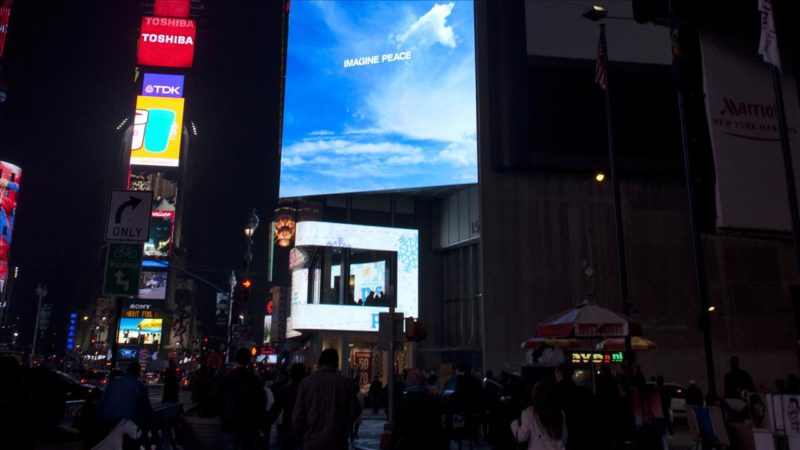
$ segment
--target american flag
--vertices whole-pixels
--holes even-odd
[[[601,31],[598,45],[596,67],[595,81],[604,91],[607,87],[607,51],[605,35],[605,28],[601,26]]]

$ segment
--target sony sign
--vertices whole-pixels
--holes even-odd
[[[152,306],[153,305],[147,304],[130,304],[130,305],[129,309],[134,310],[150,310]]]
[[[149,73],[145,73],[142,88],[142,96],[161,97],[183,98],[184,75],[176,75]]]

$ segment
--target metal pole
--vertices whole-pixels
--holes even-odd
[[[615,232],[617,251],[620,293],[622,302],[622,311],[626,316],[630,316],[630,307],[627,274],[627,266],[621,207],[619,183],[613,135],[613,128],[608,61],[608,51],[605,38],[605,24],[600,24],[602,44],[605,48],[602,55],[606,73],[606,85],[604,90],[608,143],[609,161],[613,201]],[[626,385],[630,386],[632,371],[632,349],[630,333],[625,338],[625,350],[626,354],[625,363],[625,375]]]
[[[690,158],[690,146],[686,124],[685,107],[683,94],[679,89],[677,96],[680,125],[688,201],[693,265],[699,308],[698,325],[703,335],[704,351],[707,375],[708,391],[711,395],[716,395],[716,387],[715,368],[710,327],[709,305],[702,244],[698,230],[695,200],[694,174]]]
[[[770,65],[777,110],[781,147],[783,157],[789,206],[791,218],[792,234],[795,248],[796,258],[796,262],[800,271],[800,212],[798,208],[796,185],[791,151],[788,134],[788,128],[783,98],[780,74],[774,65]]]
[[[33,365],[33,361],[35,358],[37,341],[39,332],[39,327],[41,306],[43,297],[46,295],[46,286],[43,287],[40,282],[35,291],[38,297],[37,311],[35,323],[31,354],[30,359],[30,365]]]
[[[122,310],[122,297],[114,297],[115,307],[115,316],[114,331],[112,337],[112,353],[111,358],[112,368],[117,368],[118,358],[118,343],[119,329],[121,320]],[[96,346],[98,343],[96,340]]]
[[[228,319],[228,336],[226,350],[226,364],[231,362],[232,330],[233,305],[234,301],[234,290],[236,283],[235,273],[232,269],[229,279],[230,290],[229,295],[228,306],[229,310]]]
[[[389,366],[388,393],[388,408],[387,415],[390,431],[394,425],[395,413],[395,394],[394,390],[395,386],[395,373],[394,369],[395,351],[395,309],[397,294],[397,278],[395,272],[397,266],[396,262],[397,254],[393,253],[390,259],[390,278],[393,282],[390,294],[389,303],[390,329],[389,335],[390,339],[388,352]],[[395,216],[396,200],[392,196],[390,203],[391,225],[394,226]]]

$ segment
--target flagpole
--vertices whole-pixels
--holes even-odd
[[[615,149],[613,135],[613,127],[608,70],[608,53],[605,35],[605,24],[600,24],[600,42],[602,54],[598,55],[602,60],[601,62],[605,71],[605,78],[601,86],[604,92],[609,158],[614,214],[615,234],[617,249],[619,280],[623,314],[630,317],[630,309],[627,272],[627,266],[620,198],[620,193]],[[625,335],[625,374],[626,386],[630,386],[632,371],[632,348],[630,332]]]
[[[774,92],[778,116],[779,132],[784,165],[787,190],[791,219],[792,233],[796,257],[796,264],[800,272],[800,209],[798,205],[796,185],[793,162],[788,134],[788,128],[783,98],[781,78],[778,69],[774,64],[770,64]]]

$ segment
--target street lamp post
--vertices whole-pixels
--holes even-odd
[[[40,321],[40,314],[42,303],[43,298],[47,296],[47,286],[40,283],[36,286],[35,292],[38,297],[38,301],[36,318],[35,322],[33,340],[31,354],[31,365],[35,357],[38,334],[39,325]]]
[[[226,348],[226,362],[231,363],[232,330],[233,305],[234,295],[234,291],[237,281],[235,276],[235,272],[232,270],[228,278],[228,281],[230,289],[228,303],[229,314],[228,315],[228,322],[227,326],[228,330],[228,336]]]

